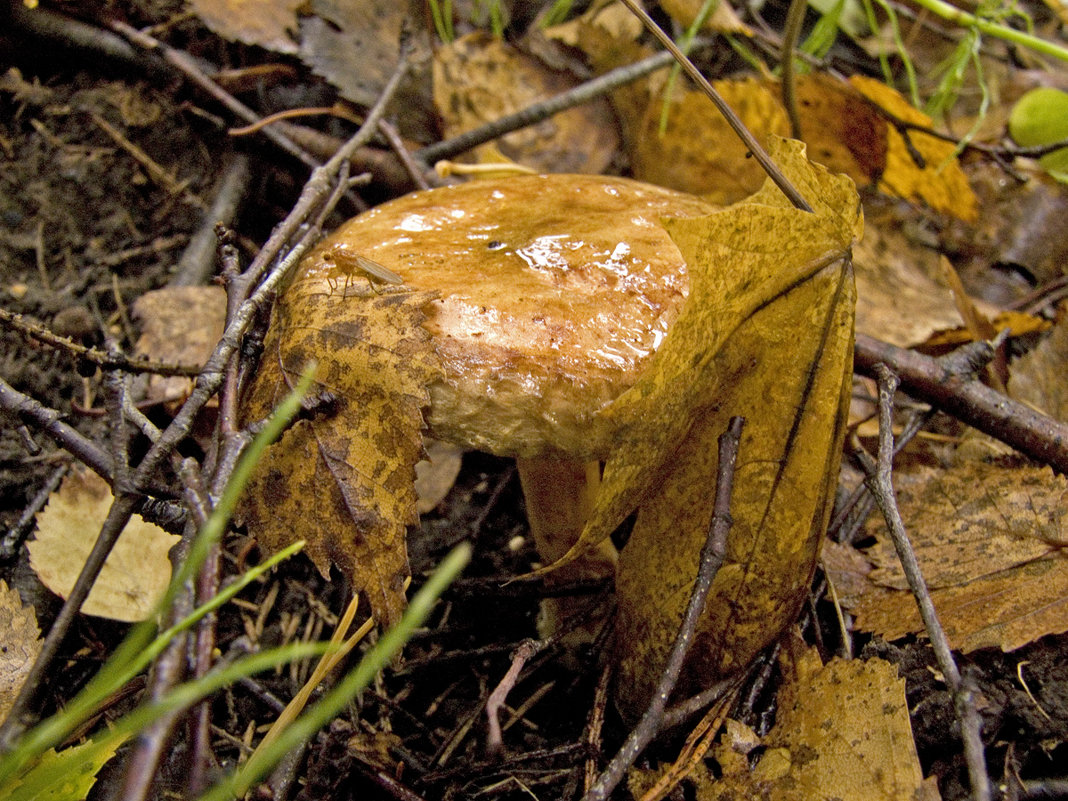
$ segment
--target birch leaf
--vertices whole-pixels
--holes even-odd
[[[827,494],[836,477],[851,364],[854,294],[848,251],[862,224],[853,182],[807,162],[802,144],[778,139],[771,144],[774,159],[817,211],[796,211],[770,182],[747,201],[710,215],[665,223],[691,269],[691,295],[643,378],[602,412],[620,422],[621,444],[606,465],[602,490],[579,544],[558,565],[610,535],[627,516],[638,509],[635,528],[620,561],[619,583],[622,708],[641,709],[662,667],[686,605],[710,521],[717,438],[734,414],[748,418],[741,446],[727,559],[714,585],[692,651],[690,671],[722,675],[745,663],[792,619],[807,590],[825,520]]]
[[[423,456],[421,409],[430,403],[425,386],[440,369],[422,325],[424,305],[435,296],[428,292],[379,293],[370,289],[365,278],[327,275],[303,272],[276,306],[262,362],[245,407],[246,420],[264,417],[293,386],[309,360],[317,359],[316,385],[320,393],[330,393],[329,411],[295,423],[265,454],[246,493],[245,519],[251,533],[269,550],[277,550],[299,539],[307,540],[306,551],[325,576],[333,562],[369,597],[374,616],[387,626],[398,619],[405,605],[404,588],[408,573],[405,539],[406,525],[417,521],[414,465]]]
[[[6,718],[12,704],[20,691],[25,678],[41,649],[40,633],[33,608],[23,606],[17,591],[9,588],[4,581],[0,581],[0,631],[5,633],[0,644],[0,717]]]
[[[110,488],[104,480],[91,471],[75,468],[65,477],[58,490],[50,495],[47,506],[38,514],[36,538],[28,544],[31,565],[45,586],[64,599],[68,596],[95,543],[113,500]],[[171,579],[171,565],[167,553],[180,539],[134,515],[121,533],[81,609],[82,613],[127,622],[143,620],[151,614]]]

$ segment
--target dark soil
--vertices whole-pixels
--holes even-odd
[[[39,39],[14,23],[0,2],[0,243],[0,304],[84,345],[100,346],[109,338],[128,351],[138,336],[128,311],[140,294],[166,284],[182,250],[199,226],[234,144],[224,110],[150,61],[125,62],[58,40]],[[564,655],[552,646],[529,663],[508,699],[511,709],[532,702],[504,733],[505,753],[486,754],[485,699],[507,671],[513,650],[526,638],[535,637],[540,585],[503,585],[499,578],[526,572],[537,558],[528,542],[518,483],[509,461],[470,453],[451,495],[410,534],[409,551],[416,585],[454,543],[469,538],[475,545],[475,560],[407,649],[405,659],[310,744],[287,795],[311,801],[356,798],[574,798],[587,757],[611,756],[627,729],[609,709],[603,754],[591,754],[583,739],[600,673],[597,652]],[[1068,750],[1068,636],[1046,637],[1010,655],[982,650],[963,659],[964,670],[976,683],[991,774],[1008,798],[1021,797],[1021,782],[1064,778]],[[267,645],[321,630],[327,618],[343,609],[347,588],[338,576],[328,583],[300,556],[291,560],[220,615],[218,651],[234,654],[261,613],[265,615],[259,641]],[[100,374],[63,351],[43,346],[0,324],[0,379],[51,408],[91,440],[106,442]],[[937,775],[945,799],[968,795],[956,716],[926,643],[867,641],[863,653],[895,661],[904,676],[916,742],[925,773]],[[275,702],[292,697],[307,674],[294,668],[234,686],[213,701],[211,751],[222,769],[247,755],[254,730],[276,716]],[[0,428],[0,530],[10,531],[68,455],[41,433],[7,417]],[[308,173],[306,167],[251,137],[252,179],[236,226],[245,261],[291,206]],[[265,53],[222,42],[189,18],[176,18],[180,2],[117,1],[72,5],[67,11],[92,24],[119,18],[138,26],[178,19],[162,34],[172,44],[228,68],[275,60]],[[55,676],[38,699],[44,714],[61,707],[104,661],[126,627],[83,616],[64,645]],[[11,540],[0,573],[34,607],[43,630],[53,621],[59,603],[37,581],[17,540]],[[284,89],[289,106],[319,105],[330,90],[294,61],[297,79],[244,96],[263,113]],[[189,736],[180,728],[155,793],[160,799],[184,793]],[[116,129],[170,174],[171,189],[119,146],[100,121]],[[774,720],[774,679],[744,719],[759,730]],[[838,625],[822,600],[805,628],[825,627],[823,642],[832,649]],[[226,571],[235,572],[251,544],[237,531],[227,542]],[[104,771],[93,797],[114,797],[122,771],[121,760]],[[106,711],[116,716],[138,700],[143,681]],[[148,414],[162,421],[167,410],[153,408]],[[669,742],[654,753],[671,756]]]

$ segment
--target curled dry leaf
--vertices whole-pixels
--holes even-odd
[[[8,587],[5,582],[0,581],[0,720],[6,718],[9,710],[41,648],[40,633],[32,607],[24,607],[17,591]]]
[[[801,143],[777,140],[772,143],[775,160],[816,209],[814,215],[793,209],[772,183],[744,203],[704,217],[666,222],[691,272],[690,297],[639,382],[601,412],[621,425],[618,447],[607,463],[602,488],[579,545],[557,565],[608,537],[631,512],[639,510],[633,532],[621,558],[618,575],[620,667],[618,704],[632,714],[643,708],[665,662],[686,606],[711,518],[717,438],[734,414],[748,417],[740,449],[727,558],[715,581],[694,641],[687,676],[707,679],[737,670],[791,622],[806,593],[825,522],[827,497],[836,480],[851,366],[854,296],[848,252],[862,225],[853,182],[808,163]],[[681,691],[693,689],[684,678]]]
[[[1048,469],[1016,464],[1010,460],[994,462],[965,461],[942,473],[927,469],[895,475],[899,509],[950,644],[965,651],[994,646],[1010,651],[1044,635],[1068,630],[1068,535],[1068,480]],[[861,629],[875,632],[889,640],[924,630],[911,593],[907,590],[892,544],[873,522],[878,543],[867,553],[877,567],[861,597],[847,601]]]
[[[403,612],[408,568],[405,540],[406,525],[417,522],[414,465],[423,456],[421,410],[430,402],[425,386],[441,371],[422,324],[424,305],[434,298],[434,292],[378,291],[360,277],[330,281],[323,275],[306,270],[294,281],[275,308],[261,365],[243,411],[247,421],[264,417],[291,388],[310,361],[318,362],[315,385],[322,407],[306,419],[299,420],[265,453],[245,494],[244,516],[251,534],[270,550],[277,550],[299,539],[307,540],[306,551],[325,576],[333,562],[369,597],[374,617],[388,626]]]
[[[104,480],[88,470],[72,468],[37,519],[37,538],[28,544],[31,565],[45,586],[65,599],[74,584],[95,542],[113,500],[110,489]],[[82,608],[83,613],[128,622],[143,620],[151,613],[170,580],[172,570],[167,553],[181,539],[134,515],[119,537]]]

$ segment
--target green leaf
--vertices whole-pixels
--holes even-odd
[[[1012,110],[1009,121],[1009,131],[1014,141],[1025,147],[1046,145],[1068,139],[1068,93],[1052,88],[1045,87],[1032,90],[1024,95]],[[1061,148],[1038,159],[1043,168],[1059,181],[1068,183],[1068,148]]]

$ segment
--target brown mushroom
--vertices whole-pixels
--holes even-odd
[[[545,175],[481,181],[410,194],[351,219],[316,248],[302,267],[302,281],[320,276],[331,292],[340,293],[345,282],[363,280],[347,274],[358,255],[400,276],[409,288],[439,290],[425,323],[444,366],[445,378],[431,386],[427,421],[432,437],[517,459],[532,535],[544,561],[555,561],[577,540],[599,479],[598,463],[612,451],[615,432],[598,412],[636,381],[677,315],[689,288],[684,259],[660,223],[662,217],[707,215],[716,208],[695,197],[620,178],[574,175]],[[608,546],[562,571],[557,580],[613,574],[615,552]]]

